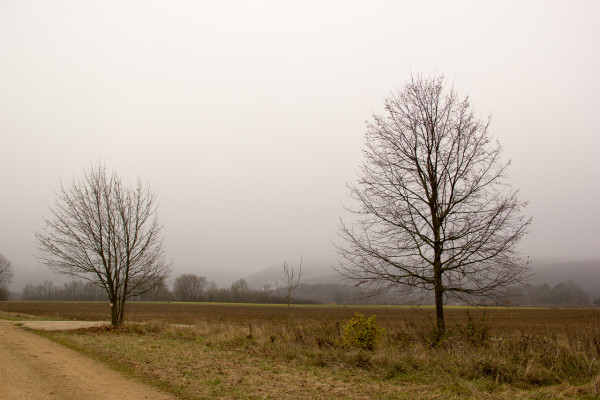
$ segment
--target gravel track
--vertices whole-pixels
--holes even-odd
[[[64,324],[59,328],[60,324],[54,321],[34,322],[13,322],[0,320],[0,399],[12,400],[39,399],[92,399],[96,400],[113,399],[138,399],[165,400],[176,399],[172,395],[163,393],[154,388],[139,382],[107,367],[99,362],[15,325],[28,325],[36,329],[50,328],[65,329]],[[81,327],[81,324],[69,323],[67,329]]]

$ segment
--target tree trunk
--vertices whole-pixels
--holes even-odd
[[[120,303],[119,304],[119,324],[120,326],[123,322],[125,313],[125,299],[121,299]]]
[[[436,272],[435,282],[436,281],[434,290],[435,296],[436,315],[437,323],[437,336],[438,340],[444,336],[445,332],[445,324],[443,304],[443,288],[441,280],[441,270],[438,276]]]
[[[119,303],[119,325],[123,323],[125,312],[125,304],[127,297],[128,293],[129,271],[129,265],[127,268],[126,275],[123,287],[123,291],[121,293],[121,297]],[[128,261],[128,266],[129,264],[129,259]]]
[[[437,339],[439,340],[445,335],[445,328],[443,296],[444,290],[442,278],[442,264],[441,260],[442,250],[442,245],[439,239],[439,228],[435,231],[434,254],[434,291],[436,311],[437,329]],[[439,227],[439,224],[434,223],[434,227]]]
[[[119,321],[118,304],[116,300],[117,299],[111,299],[110,308],[111,306],[111,323],[114,327],[119,325]]]

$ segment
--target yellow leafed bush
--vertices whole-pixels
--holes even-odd
[[[367,318],[365,315],[356,312],[353,317],[345,324],[343,332],[343,344],[348,347],[370,350],[374,350],[377,344],[386,330],[378,327],[375,314]]]

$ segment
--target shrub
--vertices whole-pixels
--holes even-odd
[[[345,325],[343,329],[343,344],[348,347],[370,350],[374,350],[377,343],[381,338],[385,331],[384,329],[378,327],[375,314],[367,318],[365,315],[359,313],[355,313],[353,318],[350,319]]]

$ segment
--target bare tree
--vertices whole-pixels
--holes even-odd
[[[247,300],[247,296],[250,289],[245,279],[239,279],[231,284],[230,288],[233,299],[233,301],[238,302],[243,302]]]
[[[284,277],[284,281],[286,285],[286,296],[288,307],[289,309],[291,306],[291,296],[292,292],[296,289],[300,281],[301,276],[302,272],[302,255],[298,269],[291,267],[284,261],[283,267]]]
[[[265,282],[261,290],[262,293],[267,300],[271,298],[276,290],[277,290],[277,284],[271,281]]]
[[[0,285],[4,285],[8,284],[12,281],[13,275],[13,270],[11,262],[1,253],[0,254]]]
[[[373,116],[373,122],[367,122],[365,160],[361,167],[357,185],[347,185],[357,206],[349,210],[357,215],[355,223],[348,224],[341,220],[340,234],[345,243],[338,246],[340,258],[339,273],[362,284],[372,295],[391,290],[404,294],[417,293],[424,295],[434,292],[438,335],[445,334],[444,301],[452,297],[470,301],[482,296],[501,299],[508,287],[529,277],[528,269],[516,246],[526,233],[532,218],[521,215],[526,203],[518,201],[517,194],[505,181],[508,164],[501,161],[501,148],[488,132],[489,122],[475,117],[467,97],[459,100],[453,88],[446,92],[442,77],[425,78],[413,77],[403,88],[385,99],[385,113]]]
[[[0,253],[0,301],[7,300],[10,298],[10,293],[8,289],[8,285],[12,280],[13,275],[13,271],[11,263],[4,255]]]
[[[161,229],[156,216],[156,196],[139,179],[135,187],[125,187],[114,171],[109,177],[103,164],[90,167],[79,180],[74,180],[70,188],[61,187],[57,195],[57,202],[51,210],[52,219],[44,219],[45,225],[43,232],[36,233],[40,260],[55,272],[88,280],[105,289],[111,304],[111,321],[114,326],[123,323],[126,299],[146,293],[162,282],[170,273],[171,265],[165,261],[165,252],[160,234]]]
[[[209,284],[206,277],[193,274],[183,274],[176,278],[173,287],[173,294],[176,301],[199,301],[203,300],[204,293]]]

